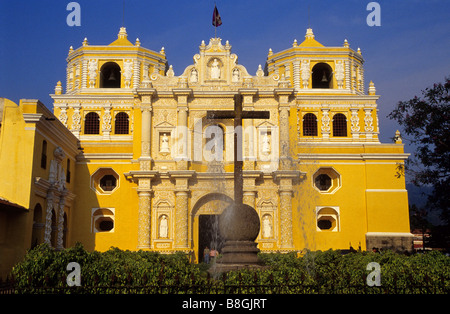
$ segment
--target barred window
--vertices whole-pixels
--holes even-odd
[[[98,114],[94,112],[89,112],[85,117],[84,134],[99,134],[100,119]]]
[[[121,112],[117,114],[115,118],[115,134],[128,134],[129,132],[129,118],[128,114],[124,112]]]
[[[306,113],[303,119],[303,136],[316,136],[318,135],[317,124],[317,120],[316,115],[315,115],[312,113]]]
[[[347,123],[346,118],[344,114],[338,113],[339,114],[335,114],[333,118],[333,136],[338,137],[346,137],[347,135]]]

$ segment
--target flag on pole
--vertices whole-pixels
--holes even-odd
[[[215,6],[212,19],[212,25],[216,27],[221,26],[222,24],[221,18],[219,13],[217,7]]]

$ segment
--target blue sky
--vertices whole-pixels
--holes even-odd
[[[406,100],[420,94],[421,90],[450,76],[450,0],[402,0],[377,1],[381,8],[381,27],[369,27],[366,22],[368,0],[344,0],[340,1],[322,0],[215,0],[224,24],[218,28],[218,36],[230,42],[233,52],[238,55],[238,62],[246,67],[250,74],[255,74],[258,64],[264,65],[269,47],[275,52],[291,47],[293,40],[303,41],[308,22],[308,5],[310,9],[310,24],[318,41],[327,46],[341,46],[346,38],[354,49],[361,48],[365,63],[366,90],[369,80],[373,81],[381,98],[378,102],[381,132],[380,137],[383,142],[389,142],[398,127],[395,122],[385,117],[399,100]],[[5,97],[17,102],[22,98],[38,98],[51,109],[52,103],[49,93],[53,93],[57,81],[61,80],[65,87],[65,75],[66,59],[69,47],[78,48],[86,36],[90,44],[108,44],[115,40],[122,22],[123,0],[78,0],[81,7],[81,27],[70,27],[66,24],[68,0],[18,0],[12,1],[0,0],[0,97]],[[164,46],[169,63],[173,66],[176,75],[181,74],[185,67],[193,63],[193,57],[202,41],[214,36],[214,28],[211,24],[214,0],[173,1],[126,0],[124,18],[129,38],[132,43],[138,37],[144,47],[158,51]]]

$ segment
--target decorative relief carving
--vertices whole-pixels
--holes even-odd
[[[94,88],[95,86],[97,75],[98,61],[95,59],[90,59],[88,65],[89,83],[89,88]]]
[[[67,112],[66,110],[67,106],[63,106],[65,107],[61,107],[61,110],[59,115],[58,118],[61,122],[67,129],[68,126],[67,122],[68,120]]]
[[[335,77],[337,81],[338,89],[342,89],[344,85],[345,72],[344,71],[344,65],[341,60],[339,60],[336,62],[335,71]]]
[[[365,113],[365,119],[364,117],[365,125],[365,131],[368,132],[372,132],[374,131],[373,120],[372,113],[372,109],[364,109]]]
[[[77,132],[81,131],[81,117],[79,109],[79,107],[75,107],[74,110],[72,117],[72,126],[71,130],[73,131],[77,131]]]
[[[301,66],[301,71],[302,87],[306,89],[309,85],[309,80],[311,72],[310,69],[310,64],[309,60],[303,60]]]
[[[322,124],[321,128],[322,132],[330,132],[331,128],[330,127],[330,123],[329,110],[331,109],[326,108],[322,108]]]
[[[130,88],[131,80],[133,72],[133,61],[131,60],[124,60],[123,65],[123,75],[125,79],[125,88]]]
[[[351,131],[354,132],[359,132],[360,130],[359,122],[358,109],[350,109],[351,111],[351,119],[350,117],[351,125]]]
[[[111,117],[110,108],[105,108],[104,114],[102,119],[103,121],[102,126],[103,132],[111,132],[112,127],[111,124]]]

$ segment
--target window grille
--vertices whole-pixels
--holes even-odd
[[[317,119],[315,115],[311,113],[308,113],[304,116],[303,121],[303,136],[316,136],[318,135],[317,126]]]
[[[85,119],[84,134],[99,134],[100,120],[99,116],[98,114],[94,112],[91,112],[86,115]]]
[[[115,118],[115,134],[128,134],[129,132],[129,118],[128,114],[124,112],[121,112],[117,114]]]
[[[347,135],[347,123],[346,118],[344,114],[338,113],[339,114],[335,114],[333,118],[333,136],[338,137],[346,137]]]

